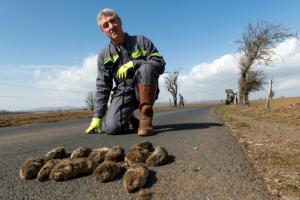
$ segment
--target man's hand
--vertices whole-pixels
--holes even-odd
[[[93,118],[91,123],[90,125],[85,131],[86,134],[89,134],[94,132],[95,133],[102,133],[102,132],[101,128],[102,120],[98,118]]]
[[[134,65],[132,61],[130,61],[127,63],[122,65],[117,72],[117,77],[119,80],[123,80],[126,79],[127,73],[127,71],[133,69],[134,67]]]

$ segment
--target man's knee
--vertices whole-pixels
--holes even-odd
[[[158,72],[157,72],[155,67],[151,64],[145,63],[146,64],[142,64],[139,68],[140,73],[144,75],[148,75],[157,74],[158,76]]]
[[[127,126],[123,125],[123,126],[120,124],[112,120],[113,121],[106,121],[106,122],[104,126],[104,132],[110,135],[113,135],[122,134],[128,130],[129,128]]]
[[[137,72],[137,79],[138,83],[148,84],[152,84],[157,82],[159,75],[156,68],[151,64],[149,64],[145,63],[147,64],[142,64],[139,68]]]
[[[118,133],[120,130],[120,126],[116,125],[118,124],[113,121],[106,121],[104,127],[104,131],[108,134],[118,134]]]

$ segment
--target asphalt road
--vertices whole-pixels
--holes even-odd
[[[85,146],[94,148],[108,146],[119,145],[128,150],[131,145],[137,142],[147,140],[152,142],[154,146],[164,146],[171,155],[167,164],[159,167],[152,167],[146,190],[155,199],[202,199],[206,200],[221,199],[270,199],[264,186],[240,148],[214,113],[214,107],[206,107],[204,108],[182,109],[155,113],[154,121],[156,134],[150,137],[140,137],[135,134],[115,135],[100,134],[86,135],[81,133],[89,124],[90,120],[79,120],[10,128],[0,128],[0,199],[88,199],[114,200],[121,199],[135,199],[139,198],[139,192],[129,194],[124,190],[121,178],[110,183],[100,183],[90,176],[78,178],[64,182],[49,181],[41,183],[35,180],[20,180],[19,175],[19,167],[27,158],[40,156],[55,147],[62,146],[69,152],[80,146]]]

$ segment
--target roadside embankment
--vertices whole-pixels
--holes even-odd
[[[223,121],[230,130],[233,136],[241,146],[260,175],[262,175],[270,193],[275,197],[283,199],[300,199],[300,97],[295,98],[284,98],[272,100],[270,109],[265,108],[265,101],[252,101],[250,106],[233,105],[221,106],[217,108],[217,114],[222,117]]]

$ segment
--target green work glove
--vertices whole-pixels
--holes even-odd
[[[92,121],[90,125],[85,131],[85,133],[89,134],[94,132],[97,133],[102,133],[101,127],[102,121],[101,119],[97,118],[92,118]]]
[[[124,64],[118,69],[117,73],[117,77],[119,80],[123,80],[126,79],[127,74],[128,70],[130,70],[134,68],[134,65],[132,61],[127,62],[126,64]]]

